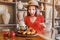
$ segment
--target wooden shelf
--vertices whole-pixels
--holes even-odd
[[[51,4],[51,3],[39,1],[37,2],[40,3]]]
[[[56,4],[55,6],[60,6],[60,5]]]
[[[60,18],[58,17],[56,18],[54,19],[56,20],[60,20]]]
[[[47,2],[38,1],[38,3],[45,3]]]
[[[53,4],[46,2],[38,1],[39,4],[44,3],[42,4],[47,4],[53,6]]]
[[[18,9],[18,11],[28,11],[25,9]],[[45,10],[40,10],[40,12],[45,12]]]
[[[3,1],[1,2],[0,0],[0,3],[7,4],[15,4],[17,2],[13,2]]]
[[[18,9],[18,11],[28,11],[25,9]]]
[[[53,28],[60,28],[60,26],[56,26]]]
[[[0,30],[6,29],[15,30],[17,25],[15,24],[0,24]]]
[[[16,26],[16,24],[0,24],[0,27],[5,27]]]

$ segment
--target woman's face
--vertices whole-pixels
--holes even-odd
[[[35,6],[29,6],[29,8],[28,12],[29,12],[31,16],[34,16],[36,12],[36,10]]]

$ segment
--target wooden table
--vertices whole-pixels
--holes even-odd
[[[35,36],[37,37],[16,37],[15,40],[43,40],[45,39],[38,37],[40,36]]]
[[[31,37],[17,37],[17,35],[14,39],[10,38],[10,40],[53,40],[43,35],[39,34],[37,36]],[[5,40],[2,32],[0,32],[0,40]]]
[[[43,38],[45,37],[36,36],[34,37],[15,37],[14,39],[10,38],[10,40],[52,40],[49,38],[45,38],[47,37]],[[5,40],[3,36],[4,35],[0,36],[0,40]],[[8,40],[8,39],[7,38],[7,40]]]
[[[14,39],[10,38],[10,40],[43,40],[45,39],[38,37],[40,36],[35,36],[37,37],[15,37]],[[2,35],[1,37],[0,35],[0,40],[5,40]],[[8,40],[8,39],[7,38],[7,40]]]
[[[34,37],[16,37],[15,40],[53,40],[40,34]]]

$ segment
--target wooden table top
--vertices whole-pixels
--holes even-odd
[[[43,35],[39,34],[39,35],[32,37],[17,37],[17,35],[14,39],[10,38],[8,39],[13,40],[51,40],[51,39]],[[2,32],[0,32],[0,40],[5,40]]]
[[[16,37],[12,39],[13,38],[8,38],[11,40],[51,40],[51,39],[38,36],[34,36],[36,37]],[[3,36],[0,36],[0,40],[5,40]],[[8,40],[7,38],[6,40]]]
[[[44,39],[38,36],[34,37],[28,37],[30,38],[26,37],[15,37],[14,39],[10,38],[9,39],[12,40],[44,40]],[[7,39],[4,39],[1,35],[0,40],[9,40]]]

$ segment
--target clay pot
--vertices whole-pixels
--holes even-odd
[[[10,19],[10,14],[9,13],[6,13],[2,14],[2,17],[4,24],[8,24]]]
[[[10,15],[7,10],[5,14],[4,12],[2,15],[2,17],[4,24],[8,24],[10,19]]]
[[[0,15],[4,13],[6,9],[6,6],[4,5],[0,5]]]
[[[23,14],[24,16],[24,12],[23,11],[19,11],[17,15],[18,19],[19,20],[23,20],[24,19]]]
[[[21,1],[19,1],[18,4],[18,9],[22,9],[23,7],[23,5]]]

